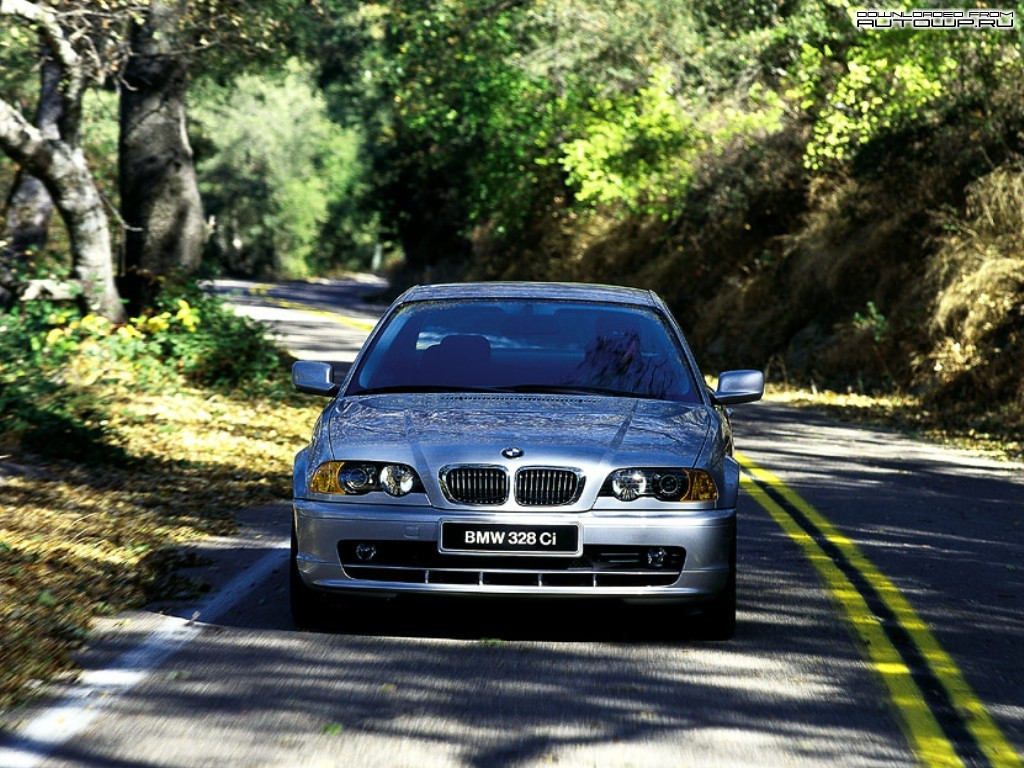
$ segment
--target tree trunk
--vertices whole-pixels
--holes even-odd
[[[0,148],[30,173],[42,181],[67,227],[71,243],[74,276],[81,284],[84,298],[90,310],[101,314],[116,322],[123,322],[126,316],[113,280],[109,226],[102,200],[81,151],[60,140],[48,139],[7,102],[0,98]]]
[[[1,304],[16,291],[19,268],[30,251],[39,251],[45,246],[53,210],[53,203],[43,183],[20,167],[6,202],[0,249],[0,295]],[[59,122],[63,112],[60,90],[61,68],[47,53],[44,45],[44,57],[40,73],[40,90],[34,123],[46,139],[59,139]]]
[[[131,31],[131,53],[125,72],[120,98],[120,127],[119,160],[122,216],[129,228],[125,238],[125,262],[127,273],[124,288],[134,309],[147,305],[156,293],[159,279],[197,270],[206,233],[191,149],[187,136],[185,100],[188,78],[188,44],[179,28],[186,4],[183,0],[152,0],[143,23],[134,25]]]

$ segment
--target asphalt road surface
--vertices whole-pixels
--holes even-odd
[[[241,535],[202,544],[208,563],[196,571],[214,587],[203,600],[152,607],[105,622],[83,659],[82,679],[52,689],[38,704],[7,717],[0,766],[411,766],[852,766],[913,765],[1020,766],[1024,737],[1024,482],[1021,467],[912,441],[889,432],[841,424],[805,411],[765,403],[735,408],[736,442],[745,468],[739,551],[739,625],[734,641],[715,643],[678,635],[688,619],[678,609],[554,603],[424,602],[367,603],[360,616],[323,632],[297,632],[289,620],[285,585],[289,507],[284,503],[244,512]],[[381,309],[365,300],[384,286],[365,279],[316,284],[217,283],[241,311],[268,323],[298,357],[349,361]]]

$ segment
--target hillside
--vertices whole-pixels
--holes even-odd
[[[726,5],[706,0],[687,10],[672,4],[577,2],[486,15],[475,3],[451,3],[429,10],[401,4],[388,15],[391,36],[383,38],[395,64],[381,84],[393,107],[377,148],[384,200],[406,259],[398,279],[562,279],[622,283],[653,288],[670,302],[708,367],[763,366],[774,381],[816,388],[903,395],[966,431],[1021,431],[1024,393],[1019,374],[1024,330],[1024,188],[1021,36],[1019,30],[857,30],[847,3],[747,2]],[[472,16],[473,34],[457,33],[455,24]]]

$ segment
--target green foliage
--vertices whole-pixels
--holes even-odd
[[[205,82],[197,90],[192,114],[195,125],[199,180],[206,210],[217,222],[211,245],[214,256],[229,270],[250,274],[262,272],[292,277],[306,277],[324,266],[317,242],[334,206],[340,205],[351,193],[363,170],[358,156],[361,140],[358,131],[343,129],[327,117],[326,103],[312,81],[309,68],[291,59],[279,74],[242,75],[227,87]]]
[[[723,104],[701,110],[694,105],[684,108],[674,91],[672,78],[667,68],[661,67],[655,71],[648,85],[627,98],[606,99],[594,104],[580,137],[562,144],[560,161],[576,191],[576,199],[583,203],[621,204],[631,211],[663,215],[677,210],[697,171],[696,164],[701,153],[719,150],[739,139],[754,140],[781,127],[782,107],[777,95],[758,87],[752,88],[744,108]]]
[[[843,169],[860,149],[875,141],[915,128],[934,128],[965,110],[976,110],[980,129],[992,129],[991,121],[985,113],[1000,101],[999,91],[1024,76],[1020,32],[981,32],[962,34],[941,30],[904,29],[860,32],[850,46],[839,49],[804,44],[788,95],[813,117],[812,137],[805,150],[805,166],[814,172]]]
[[[786,6],[796,4],[780,0],[697,0],[694,4],[694,16],[704,28],[721,28],[734,33],[768,26],[786,12]]]
[[[890,59],[891,51],[880,51],[877,46],[861,45],[850,51],[845,63],[846,72],[829,95],[829,103],[820,113],[813,129],[813,138],[806,149],[806,165],[813,171],[847,161],[858,146],[866,144],[883,132],[901,128],[920,120],[931,112],[945,92],[945,83],[957,69],[956,61],[948,56],[921,57],[911,54]],[[922,49],[935,54],[935,48],[928,46]],[[920,40],[923,36],[916,32],[912,40]]]
[[[729,143],[758,141],[781,124],[782,104],[770,88],[752,87],[751,71],[784,63],[787,36],[818,41],[818,28],[802,19],[783,35],[775,31],[792,11],[788,4],[750,1],[740,28],[726,27],[711,18],[728,16],[726,6],[704,3],[699,20],[690,5],[667,0],[547,0],[526,4],[496,4],[487,0],[400,0],[360,5],[357,11],[338,0],[330,42],[317,50],[334,115],[362,117],[373,132],[370,143],[383,221],[395,228],[414,265],[457,260],[468,251],[467,241],[485,233],[506,243],[513,254],[534,229],[564,212],[569,216],[606,210],[666,215],[677,212],[704,152],[721,152]]]
[[[928,296],[905,297],[903,288],[936,241],[920,229],[940,203],[959,210],[967,181],[1013,159],[1022,148],[1022,32],[859,31],[851,24],[849,0],[537,0],[527,3],[486,0],[318,0],[275,26],[269,38],[240,16],[239,0],[207,0],[195,12],[244,27],[240,37],[187,18],[215,52],[193,97],[196,148],[207,210],[216,222],[210,253],[222,268],[302,276],[350,263],[364,265],[376,247],[401,243],[417,279],[466,275],[626,280],[656,284],[666,276],[693,275],[673,298],[685,306],[725,286],[714,300],[733,308],[747,283],[759,284],[746,306],[764,306],[771,337],[754,349],[809,349],[838,332],[872,364],[891,349],[911,349],[907,330],[928,324],[906,308],[930,306]],[[144,342],[175,362],[174,373],[213,383],[237,378],[230,355],[219,358],[196,336],[172,326]],[[965,268],[961,292],[977,318],[1012,299],[1010,260],[986,266],[984,279]],[[769,281],[787,274],[807,290],[799,315],[785,316],[774,297],[794,294]],[[825,374],[859,365],[844,348],[820,367]],[[307,63],[284,61],[280,45],[292,32]],[[240,60],[252,52],[268,72],[236,76]],[[814,303],[823,285],[844,299],[830,307]],[[90,153],[110,152],[114,134],[100,132]],[[8,91],[27,76],[25,67],[0,79]],[[87,124],[101,124],[102,98],[93,101]],[[175,296],[151,317],[178,316]],[[968,348],[950,330],[950,359]],[[297,0],[272,0],[266,9],[296,9]],[[100,175],[113,197],[110,163]],[[909,381],[895,365],[888,380]]]
[[[205,293],[193,284],[177,291],[162,294],[152,315],[142,320],[143,325],[158,324],[151,334],[151,343],[156,345],[159,358],[182,374],[188,382],[238,394],[266,394],[267,390],[277,388],[273,377],[282,368],[280,353],[268,339],[263,326],[249,319],[236,315],[217,298]]]
[[[34,36],[24,26],[9,20],[3,20],[0,35],[0,97],[28,113],[34,104],[37,94],[38,77],[34,71],[37,42]]]
[[[0,316],[0,430],[5,433],[4,444],[16,433],[25,449],[58,458],[79,458],[84,461],[110,461],[120,458],[119,447],[110,444],[103,420],[95,417],[102,405],[76,395],[66,373],[73,352],[65,345],[48,345],[45,338],[55,323],[66,322],[70,315],[44,302],[32,302]]]
[[[119,107],[117,94],[108,90],[90,90],[84,95],[83,106],[82,145],[99,192],[110,202],[111,208],[116,209],[119,197],[118,174],[118,150],[119,130],[118,115]]]
[[[883,342],[889,334],[889,324],[887,319],[877,308],[874,302],[869,300],[866,304],[865,315],[855,311],[852,320],[852,326],[859,331],[870,334],[876,344]]]
[[[604,99],[592,103],[592,111],[580,136],[562,145],[560,161],[580,202],[621,203],[635,209],[646,203],[665,199],[685,189],[693,173],[692,160],[702,138],[694,121],[681,107],[673,95],[671,77],[666,68],[661,68],[651,79],[650,83],[632,96],[620,100]]]
[[[429,193],[433,187],[448,187],[440,195],[457,227],[470,227],[489,220],[502,229],[520,229],[538,200],[550,186],[553,173],[535,164],[566,121],[564,112],[568,102],[557,99],[555,89],[521,60],[532,18],[521,7],[493,14],[483,2],[445,2],[431,5],[413,2],[395,2],[386,16],[386,57],[378,76],[390,105],[390,124],[383,132],[382,170],[392,187],[391,209],[398,220],[419,229],[418,217],[437,205]]]
[[[207,296],[194,285],[165,292],[154,310],[118,327],[101,317],[39,301],[23,303],[0,317],[0,429],[6,449],[16,440],[22,449],[52,457],[107,463],[123,458],[120,447],[111,439],[107,399],[103,393],[113,386],[160,393],[190,383],[245,396],[277,392],[276,374],[282,368],[279,353],[255,322],[236,316],[215,297]]]

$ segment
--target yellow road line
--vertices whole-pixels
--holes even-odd
[[[912,750],[922,763],[930,768],[964,766],[927,705],[909,669],[860,594],[823,550],[763,489],[747,476],[742,476],[741,482],[744,489],[803,550],[823,581],[830,595],[843,611],[846,618],[861,641],[871,666],[880,676],[896,709],[899,721]]]
[[[371,332],[377,323],[347,316],[324,310],[315,309],[299,303],[269,296],[268,292],[274,285],[264,283],[253,286],[250,290],[251,294],[263,298],[273,305],[289,309],[302,311],[320,317],[366,332]]]
[[[855,544],[774,474],[760,467],[746,456],[737,454],[736,458],[753,477],[774,489],[815,527],[868,582],[910,638],[926,662],[932,675],[942,686],[984,755],[994,768],[1023,768],[1021,760],[972,690],[958,667],[928,627],[893,583],[873,565]],[[817,543],[753,480],[743,477],[743,486],[788,534],[800,544],[824,580],[836,602],[840,604],[858,635],[866,641],[865,630],[870,626],[876,627],[882,639],[872,639],[867,646],[867,652],[874,667],[882,676],[905,723],[912,744],[919,745],[923,739],[928,751],[916,750],[926,765],[960,765],[959,757],[952,753],[953,762],[937,762],[952,746],[945,737],[940,735],[946,746],[942,749],[933,741],[932,726],[938,727],[917,686],[909,677],[895,689],[891,682],[910,674],[898,652],[880,627],[856,589]],[[883,643],[881,657],[896,653],[896,666],[890,666],[891,659],[879,657],[879,642]]]

